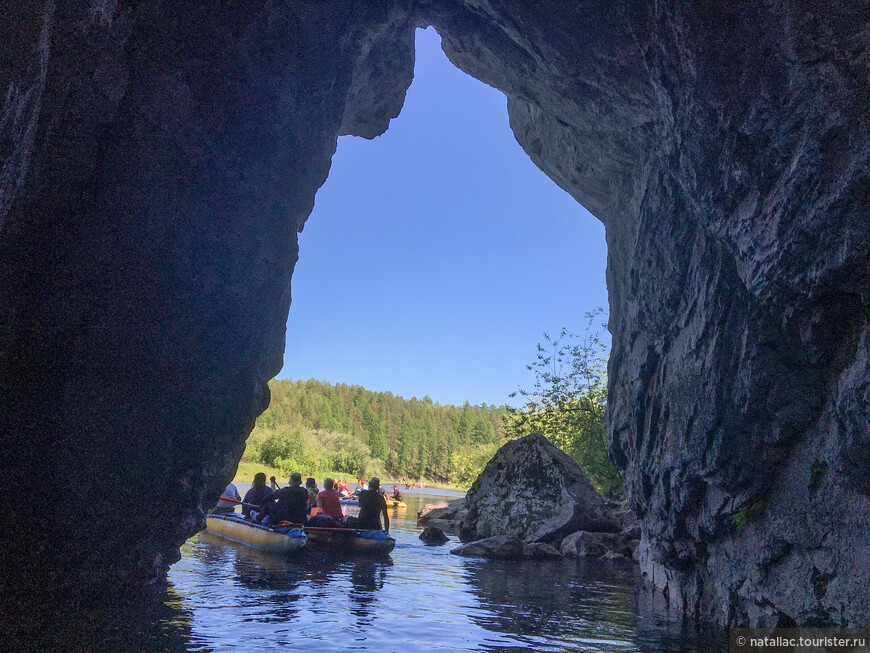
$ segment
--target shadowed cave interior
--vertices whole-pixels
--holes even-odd
[[[255,418],[268,404],[267,382],[281,367],[297,239],[342,133],[374,138],[397,116],[413,74],[414,28],[433,24],[452,63],[506,94],[512,131],[533,162],[606,225],[612,347],[607,408],[612,457],[624,476],[632,507],[642,519],[641,567],[647,580],[690,617],[726,624],[867,624],[870,514],[870,291],[868,7],[855,3],[822,8],[806,3],[732,7],[659,2],[615,3],[423,2],[137,3],[120,2],[10,3],[0,53],[0,88],[6,93],[0,124],[0,359],[2,472],[11,500],[2,506],[3,585],[7,600],[51,603],[95,587],[157,585],[234,471]]]

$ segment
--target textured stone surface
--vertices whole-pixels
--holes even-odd
[[[339,131],[371,136],[399,111],[413,61],[410,23],[399,29],[397,13],[383,4],[295,2],[130,3],[122,2],[6,2],[0,16],[0,45],[0,88],[6,98],[0,123],[0,394],[3,452],[0,473],[10,492],[30,506],[49,506],[50,518],[34,517],[26,529],[19,528],[21,506],[4,502],[0,519],[7,577],[2,584],[26,594],[108,584],[134,585],[161,580],[183,541],[205,525],[201,506],[210,506],[232,475],[256,416],[269,403],[266,383],[282,366],[291,276],[297,256],[297,235],[327,174]],[[360,70],[380,66],[375,120],[362,93],[367,80]]]
[[[159,578],[231,474],[254,419],[267,400],[266,380],[280,367],[297,235],[327,174],[338,133],[377,134],[398,111],[411,73],[412,25],[433,23],[443,35],[445,51],[460,68],[506,93],[512,129],[533,162],[606,224],[612,349],[608,411],[613,457],[625,475],[630,503],[645,524],[639,559],[649,579],[690,615],[737,623],[867,623],[870,576],[870,355],[870,127],[870,10],[865,3],[519,2],[515,1],[178,3],[7,0],[0,21],[0,384],[3,478],[11,495],[38,505],[62,495],[81,519],[18,528],[19,506],[2,505],[3,587],[44,587],[115,579],[135,584]]]
[[[451,554],[466,557],[477,557],[515,560],[523,557],[525,543],[520,539],[506,535],[498,535],[477,540],[452,549]]]
[[[436,518],[440,518],[444,511],[448,509],[451,504],[446,501],[433,502],[435,503],[425,504],[417,513],[417,525],[425,525],[430,520]],[[455,504],[464,501],[462,500],[455,500]]]
[[[468,543],[450,550],[452,554],[467,557],[479,557],[492,559],[515,560],[525,559],[530,560],[561,558],[561,554],[557,549],[546,543],[526,543],[519,539],[505,535],[497,535]]]
[[[467,506],[464,498],[447,502],[443,501],[425,505],[418,512],[418,517],[417,521],[418,525],[429,525],[436,526],[452,534],[458,534],[463,519],[467,513]]]
[[[619,531],[622,523],[615,517],[572,459],[538,433],[506,443],[492,458],[466,495],[467,513],[461,523],[460,538],[465,542],[498,535],[507,535],[529,542],[556,540],[567,534],[580,530],[599,531]]]
[[[436,526],[426,526],[419,536],[419,539],[423,540],[426,544],[440,545],[446,543],[449,539],[443,530],[442,530]]]
[[[562,557],[559,550],[549,544],[540,542],[535,542],[537,543],[524,544],[523,553],[523,558],[530,559],[550,559]]]
[[[569,535],[562,540],[560,547],[560,554],[567,557],[584,557],[601,558],[611,552],[621,556],[631,556],[632,550],[620,535],[615,533],[605,533],[580,531]]]
[[[689,615],[742,624],[866,623],[870,608],[864,588],[870,584],[870,533],[867,327],[870,302],[870,129],[868,6],[856,3],[751,5],[655,3],[586,3],[562,7],[478,0],[468,13],[456,7],[439,18],[447,53],[462,69],[506,92],[513,131],[530,157],[555,181],[591,210],[606,226],[612,348],[608,413],[613,457],[625,475],[631,504],[644,523],[645,541],[639,555],[644,573]],[[833,578],[817,592],[819,574]],[[737,528],[747,514],[755,515],[748,526]]]

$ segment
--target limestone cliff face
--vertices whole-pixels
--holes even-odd
[[[870,14],[860,2],[824,6],[794,2],[723,8],[726,3],[613,2],[539,3],[487,0],[381,2],[131,3],[120,0],[12,3],[2,22],[0,145],[0,423],[4,453],[1,474],[15,495],[42,501],[61,495],[85,523],[65,523],[61,544],[43,547],[60,522],[41,522],[32,533],[9,527],[10,506],[3,507],[4,550],[22,563],[3,572],[33,579],[158,578],[231,474],[254,419],[267,400],[266,380],[279,368],[299,231],[326,176],[338,133],[374,137],[397,114],[413,71],[413,25],[435,24],[452,62],[506,93],[513,132],[534,162],[607,225],[611,351],[609,408],[613,457],[625,475],[633,506],[644,518],[641,566],[672,602],[697,616],[738,623],[866,623],[870,519],[870,210]]]
[[[4,159],[0,188],[0,360],[2,459],[0,474],[20,504],[3,503],[3,546],[19,564],[4,565],[9,587],[75,587],[107,581],[136,584],[162,578],[184,540],[204,526],[202,506],[210,507],[233,473],[255,419],[268,402],[267,381],[281,368],[292,271],[297,257],[297,234],[313,206],[314,194],[326,178],[339,131],[372,135],[399,112],[413,64],[413,29],[403,13],[371,3],[267,2],[115,3],[117,2],[12,3],[12,14],[2,19],[12,50],[3,53],[0,85],[7,98],[0,121]],[[387,57],[402,64],[402,74],[377,76],[369,72]]]
[[[870,612],[865,589],[870,578],[870,502],[868,316],[870,293],[870,156],[867,9],[852,5],[818,11],[798,3],[729,10],[712,3],[692,9],[669,3],[590,3],[574,8],[503,2],[472,2],[435,20],[445,36],[445,51],[459,67],[507,92],[512,129],[532,160],[605,223],[609,250],[610,329],[613,336],[608,414],[613,457],[625,475],[632,505],[644,521],[643,570],[674,604],[694,615],[735,623],[862,623]]]

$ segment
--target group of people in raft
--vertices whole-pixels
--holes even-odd
[[[290,475],[288,486],[281,488],[271,477],[271,486],[267,485],[265,472],[256,474],[251,488],[242,499],[233,483],[228,485],[213,512],[230,512],[241,502],[243,515],[252,521],[266,525],[277,525],[282,522],[286,522],[314,527],[368,529],[382,530],[389,534],[389,520],[384,489],[380,488],[380,479],[373,477],[367,481],[360,479],[354,494],[359,497],[359,516],[344,516],[341,506],[342,493],[340,487],[348,497],[349,488],[343,478],[337,483],[331,478],[324,478],[324,489],[319,491],[314,478],[308,478],[303,488],[301,473],[295,472]],[[397,486],[393,486],[392,499],[401,501],[402,495]],[[383,515],[383,528],[380,519]]]

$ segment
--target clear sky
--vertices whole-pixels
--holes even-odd
[[[585,312],[607,305],[605,281],[606,250],[603,225],[537,169],[516,141],[509,127],[505,95],[455,68],[440,49],[440,38],[432,28],[418,31],[415,76],[401,113],[385,134],[371,141],[354,137],[340,137],[327,182],[317,193],[315,207],[300,237],[300,257],[294,273],[284,366],[278,378],[309,379],[356,385],[409,398],[427,396],[443,404],[519,404],[507,396],[519,387],[530,389],[534,379],[525,366],[533,361],[544,331],[554,334],[563,326],[582,332]]]

